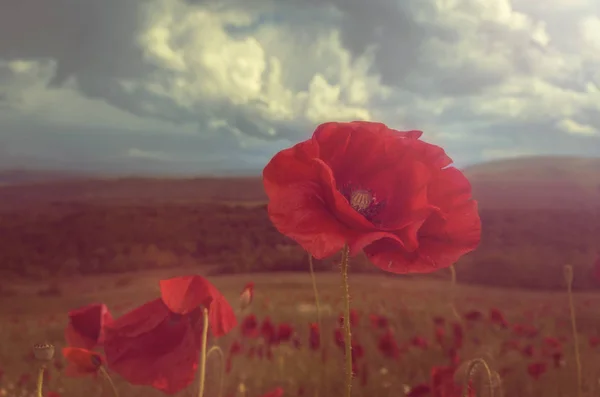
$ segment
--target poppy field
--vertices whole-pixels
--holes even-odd
[[[351,319],[355,338],[356,369],[355,396],[428,396],[436,382],[463,381],[470,360],[484,359],[492,371],[494,396],[576,396],[576,367],[567,293],[547,293],[459,286],[453,291],[449,281],[391,279],[381,276],[357,275],[350,278],[353,294]],[[206,396],[261,396],[281,386],[285,396],[334,396],[343,387],[342,354],[338,323],[342,307],[338,297],[339,279],[334,274],[318,275],[322,321],[321,328],[316,332],[317,315],[309,276],[294,274],[214,277],[210,279],[225,295],[235,308],[239,324],[226,336],[210,340],[209,345],[219,345],[225,354],[223,392],[219,395],[221,366],[218,355],[208,357]],[[76,282],[64,282],[70,292],[61,297],[38,297],[25,291],[17,298],[3,299],[0,356],[2,375],[0,393],[4,396],[34,396],[38,363],[33,356],[32,343],[53,343],[58,350],[46,373],[44,387],[46,396],[112,395],[111,387],[102,376],[91,373],[73,377],[65,372],[69,364],[59,351],[66,346],[64,334],[69,320],[65,308],[75,308],[103,301],[115,317],[157,296],[157,279],[168,275],[140,273],[135,282],[125,287],[115,285],[115,280],[107,277],[87,277]],[[600,320],[596,314],[600,296],[588,293],[575,293],[574,298],[577,313],[585,395],[598,396],[600,371]],[[161,392],[146,386],[132,386],[115,375],[111,375],[121,396],[160,396]],[[243,288],[249,281],[254,283],[253,300],[243,312],[238,308]],[[482,382],[482,396],[488,396],[486,370],[478,366],[473,378]],[[177,395],[196,395],[198,386],[195,382]],[[458,319],[449,300],[454,295]],[[452,394],[430,394],[437,396],[461,396],[460,392]],[[432,371],[436,371],[437,380],[432,379]]]

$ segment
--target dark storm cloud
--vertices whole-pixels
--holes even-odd
[[[7,60],[20,59],[53,59],[57,61],[57,71],[50,84],[60,85],[71,76],[81,80],[104,81],[120,78],[138,77],[142,73],[149,71],[148,67],[143,61],[143,54],[140,48],[135,45],[135,35],[140,26],[140,1],[105,0],[101,1],[89,0],[21,0],[2,3],[0,7],[0,58]],[[98,87],[92,86],[89,95],[98,94]]]

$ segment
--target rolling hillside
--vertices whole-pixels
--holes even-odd
[[[600,158],[552,157],[530,157],[490,162],[469,167],[464,170],[473,186],[474,196],[479,200],[482,207],[509,209],[513,208],[526,209],[559,209],[566,208],[579,209],[600,208]]]
[[[11,181],[0,188],[0,208],[9,209],[50,202],[89,202],[134,203],[142,200],[146,203],[187,203],[213,201],[246,202],[258,202],[266,200],[260,177],[203,178],[86,178],[72,174],[42,173],[38,176],[33,172],[18,172],[12,171],[9,178],[3,178],[0,172],[0,182]],[[475,197],[484,208],[525,209],[600,208],[600,158],[591,159],[564,157],[532,157],[497,161],[471,166],[464,170],[472,183]]]

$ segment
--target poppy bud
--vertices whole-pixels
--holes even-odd
[[[253,293],[254,283],[251,282],[247,284],[246,285],[240,295],[240,308],[243,310],[247,308],[251,303],[253,299]]]

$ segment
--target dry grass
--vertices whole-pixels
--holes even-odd
[[[351,275],[352,306],[362,315],[354,332],[366,351],[358,366],[360,372],[355,382],[355,396],[403,396],[414,386],[428,381],[431,366],[448,364],[447,355],[435,341],[432,317],[441,316],[452,322],[449,283],[435,280],[397,279],[366,275]],[[566,294],[457,286],[456,305],[460,313],[479,309],[486,316],[491,307],[502,309],[510,324],[533,324],[540,333],[530,338],[515,335],[513,331],[492,326],[486,319],[465,324],[465,346],[459,351],[462,361],[484,356],[496,371],[502,374],[504,396],[572,397],[576,395],[576,376]],[[324,325],[322,339],[328,352],[328,360],[323,364],[319,354],[307,349],[308,323],[316,320],[312,307],[313,299],[309,276],[294,274],[255,275],[210,278],[234,304],[246,281],[255,281],[255,301],[249,310],[261,319],[268,315],[275,323],[288,322],[293,325],[303,346],[298,349],[287,343],[274,348],[272,359],[242,356],[234,359],[231,371],[226,378],[224,396],[234,396],[241,383],[248,389],[247,397],[259,396],[276,386],[283,386],[286,396],[317,396],[336,396],[340,394],[343,371],[342,354],[334,343],[333,330],[341,309],[339,281],[335,274],[317,275],[324,308]],[[61,295],[40,296],[35,292],[48,287],[44,285],[23,284],[14,286],[14,296],[0,297],[0,363],[4,374],[1,381],[0,396],[24,396],[33,394],[36,365],[30,358],[31,344],[48,341],[59,348],[64,345],[63,333],[67,310],[90,303],[104,301],[116,315],[157,296],[157,279],[181,273],[174,269],[163,272],[140,273],[123,282],[123,276],[115,277],[104,276],[64,280],[53,286],[61,290]],[[600,319],[596,314],[600,295],[588,293],[575,295],[581,336],[585,396],[599,396],[600,358],[598,348],[589,348],[588,337],[600,334]],[[427,349],[411,347],[398,359],[385,358],[377,349],[377,340],[381,332],[373,329],[368,318],[369,313],[389,315],[399,345],[421,335],[430,342]],[[55,391],[64,396],[89,396],[110,395],[110,389],[100,380],[66,378],[53,367],[45,391]],[[546,336],[564,338],[562,359],[556,369],[542,341]],[[129,386],[114,376],[122,396],[152,396],[161,394],[149,388]],[[209,363],[207,396],[217,396],[218,364],[213,358]],[[528,375],[527,366],[534,362],[546,362],[549,370],[537,380]],[[233,339],[240,338],[237,329],[218,342],[226,352]],[[518,342],[521,352],[514,349],[502,354],[501,345],[513,340]],[[528,345],[533,345],[533,357],[522,353]],[[245,352],[258,341],[243,341]],[[181,394],[194,394],[191,389]]]

